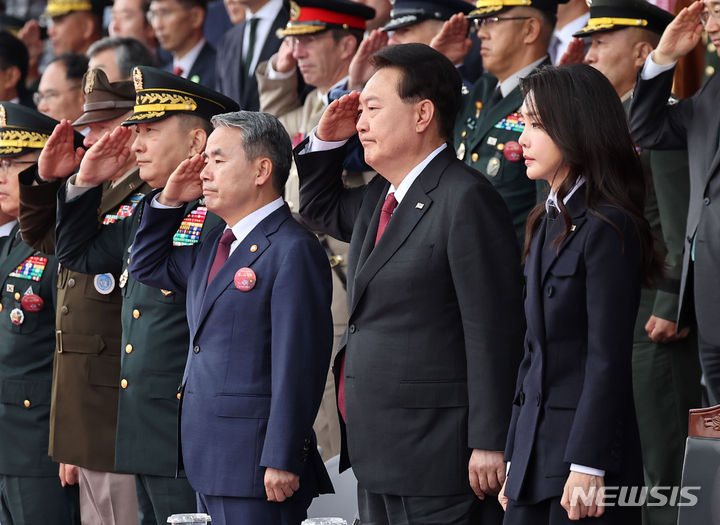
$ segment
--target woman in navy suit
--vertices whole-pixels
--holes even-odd
[[[645,188],[641,167],[628,131],[624,110],[610,83],[593,68],[583,65],[542,69],[523,80],[525,129],[520,138],[529,178],[547,180],[551,189],[547,202],[539,204],[528,216],[525,249],[525,275],[527,280],[525,353],[519,372],[505,456],[509,472],[499,500],[507,505],[504,524],[558,524],[589,517],[592,524],[640,524],[640,506],[616,505],[633,497],[628,488],[642,485],[642,461],[632,393],[631,360],[634,323],[638,309],[641,285],[657,279],[662,272],[648,223],[643,216]],[[606,506],[596,497],[603,485],[606,489]]]

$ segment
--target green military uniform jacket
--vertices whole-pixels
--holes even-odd
[[[454,133],[455,148],[459,158],[486,176],[503,198],[510,211],[519,242],[523,245],[525,234],[525,223],[529,212],[542,197],[547,185],[541,181],[537,182],[527,179],[525,163],[517,140],[524,129],[524,122],[518,113],[523,101],[523,96],[518,86],[490,108],[488,106],[498,81],[496,77],[486,73],[474,85],[471,91],[463,97],[463,103],[456,122]],[[549,61],[541,64],[546,65]]]
[[[57,288],[58,300],[55,323],[55,352],[51,408],[49,453],[54,460],[102,472],[115,471],[115,447],[121,350],[121,324],[120,319],[122,298],[118,284],[119,272],[94,275],[83,274],[63,267],[59,271]],[[24,240],[35,248],[48,253],[55,253],[56,195],[62,181],[32,186],[36,168],[31,168],[20,175],[20,229]],[[100,221],[109,223],[128,218],[134,206],[151,188],[140,179],[138,169],[134,170],[115,186],[105,183],[100,210]]]
[[[0,376],[0,475],[39,477],[57,476],[58,466],[52,462],[47,453],[53,355],[55,343],[54,335],[55,291],[58,264],[55,257],[40,253],[21,241],[16,225],[9,237],[5,239],[0,250]],[[39,296],[44,304],[37,312],[23,302],[31,296]]]
[[[118,420],[115,447],[115,469],[120,472],[171,477],[175,476],[178,464],[178,426],[179,391],[189,346],[189,335],[184,294],[169,290],[161,290],[141,284],[128,275],[127,267],[136,230],[139,225],[141,212],[136,208],[129,219],[98,228],[96,212],[101,202],[101,187],[92,188],[72,201],[66,201],[64,185],[58,193],[57,254],[62,264],[74,270],[91,274],[109,272],[121,274],[118,281],[122,296],[122,319],[121,366],[119,381]],[[187,205],[187,216],[181,228],[189,231],[176,234],[176,242],[194,243],[221,221],[196,201]]]

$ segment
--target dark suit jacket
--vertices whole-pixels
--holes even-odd
[[[717,321],[717,313],[720,309],[720,275],[715,263],[720,257],[720,192],[720,112],[717,105],[720,98],[720,76],[715,76],[693,97],[668,106],[673,79],[673,70],[649,80],[638,79],[630,112],[630,125],[634,140],[643,147],[659,149],[687,149],[689,158],[690,194],[680,294],[679,328],[690,325],[694,307],[699,333],[708,344],[720,347],[720,325]],[[694,263],[694,277],[702,283],[693,290],[693,275],[690,258],[693,237],[695,241],[696,259]]]
[[[472,449],[501,450],[504,446],[517,364],[520,357],[523,331],[519,255],[509,213],[500,196],[481,175],[456,159],[450,146],[433,159],[411,186],[375,249],[374,245],[381,209],[390,184],[378,175],[367,186],[345,189],[340,177],[345,149],[299,155],[306,142],[295,148],[300,182],[300,214],[311,227],[350,244],[347,269],[349,326],[341,340],[335,366],[337,380],[341,360],[345,355],[345,392],[347,427],[343,444],[342,466],[348,466],[348,456],[359,482],[370,492],[399,495],[430,496],[469,493],[467,463]]]
[[[168,241],[182,220],[183,210],[159,210],[146,205],[141,225],[136,236],[130,268],[135,278],[149,285],[186,291],[188,321],[190,328],[190,349],[183,379],[183,396],[180,425],[183,460],[190,484],[202,495],[266,498],[263,478],[267,466],[299,474],[302,494],[312,496],[333,490],[317,449],[312,427],[322,396],[332,348],[331,279],[327,258],[316,238],[293,219],[286,204],[265,218],[240,244],[207,287],[207,280],[224,224],[214,229],[203,243],[187,248],[173,248]],[[238,291],[232,279],[239,268],[252,268],[257,278],[255,287],[248,292]]]
[[[256,111],[260,110],[257,81],[253,72],[248,78],[243,73],[243,40],[247,21],[243,21],[226,33],[218,50],[215,89],[238,102],[242,110]],[[289,12],[284,6],[278,14],[264,43],[259,57],[258,64],[268,60],[279,48],[282,41],[276,35],[277,30],[285,27],[289,19]]]
[[[216,51],[209,42],[206,42],[202,48],[198,56],[192,66],[186,78],[194,81],[193,77],[197,76],[197,83],[212,89],[216,88],[215,86]],[[162,67],[167,71],[173,72],[173,63],[172,59]]]
[[[53,387],[50,417],[50,438],[49,453],[55,460],[99,471],[114,471],[115,445],[121,353],[121,325],[120,318],[122,298],[118,272],[112,275],[114,286],[101,294],[95,285],[96,275],[79,273],[63,267],[58,274],[58,311],[55,320],[56,348],[53,372]],[[62,181],[32,186],[37,165],[20,174],[20,205],[19,224],[24,240],[34,248],[47,253],[55,253],[56,194]],[[141,195],[150,190],[136,171],[112,189],[108,185],[104,188],[98,223],[108,215],[115,214],[121,205],[128,205],[131,195]]]
[[[566,204],[574,229],[559,247],[544,246],[545,238],[555,239],[562,218],[556,219],[548,229],[546,218],[534,236],[525,266],[527,284],[525,353],[519,372],[505,457],[512,462],[504,494],[515,501],[533,503],[561,495],[572,463],[605,470],[605,485],[642,485],[642,460],[633,400],[632,371],[633,328],[637,314],[640,294],[640,251],[633,223],[627,215],[615,208],[603,205],[597,209],[622,231],[622,235],[612,226],[586,209],[582,186]]]

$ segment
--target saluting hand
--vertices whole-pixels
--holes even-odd
[[[200,175],[205,165],[205,160],[201,154],[196,154],[192,157],[184,160],[173,172],[170,176],[166,185],[157,198],[159,203],[168,206],[176,207],[188,202],[194,201],[202,196],[202,182]]]
[[[131,154],[127,144],[132,132],[128,127],[118,126],[110,133],[106,133],[94,144],[88,149],[83,158],[75,182],[75,186],[96,186],[108,180],[115,178],[118,174],[118,170],[122,168]]]
[[[362,41],[355,54],[349,66],[349,75],[348,88],[354,90],[361,90],[373,74],[375,70],[370,61],[371,57],[378,51],[387,46],[388,42],[387,32],[377,29],[375,29]]]
[[[444,23],[440,32],[431,40],[430,47],[445,55],[453,64],[457,65],[461,64],[472,46],[472,40],[467,36],[469,23],[467,19],[463,13],[457,13]]]
[[[585,42],[580,38],[573,38],[565,52],[560,59],[557,65],[560,66],[572,64],[579,64],[583,63],[585,56]]]
[[[78,168],[85,153],[84,148],[79,148],[75,149],[74,142],[74,132],[70,120],[63,120],[56,125],[52,133],[41,152],[38,162],[38,174],[40,178],[46,181],[50,181],[69,176]]]
[[[300,487],[299,476],[291,472],[267,467],[264,478],[264,484],[268,501],[273,502],[281,502],[291,497]]]
[[[681,10],[671,23],[667,26],[653,55],[653,60],[659,65],[663,66],[671,64],[684,56],[697,46],[702,36],[703,28],[700,18],[700,14],[704,8],[703,2],[696,1],[688,7]]]
[[[293,38],[285,38],[282,43],[277,53],[270,59],[274,70],[279,73],[288,73],[297,67],[297,62],[293,55]]]
[[[332,102],[325,111],[321,118],[316,131],[316,135],[318,139],[329,142],[341,141],[346,140],[356,134],[356,128],[358,117],[360,92],[352,92]]]

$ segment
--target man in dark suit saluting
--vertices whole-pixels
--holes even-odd
[[[499,523],[503,517],[493,498],[477,502],[498,491],[506,473],[502,453],[511,408],[516,366],[519,360],[523,336],[519,255],[510,215],[500,195],[480,174],[457,159],[449,143],[461,96],[461,79],[450,61],[423,44],[390,46],[374,56],[377,70],[362,92],[349,94],[329,106],[315,132],[295,150],[300,180],[300,213],[311,227],[350,243],[347,280],[349,320],[335,365],[339,409],[345,422],[342,465],[351,463],[359,482],[359,507],[362,524],[430,523],[468,524],[482,513],[481,523]],[[365,186],[346,190],[341,182],[344,142],[357,131],[365,151],[365,161],[380,174]]]
[[[333,490],[319,454],[312,427],[324,389],[332,345],[331,278],[327,256],[315,236],[295,221],[282,197],[291,162],[291,140],[277,119],[265,113],[241,112],[220,115],[213,119],[215,129],[209,138],[205,154],[186,160],[175,170],[162,192],[148,195],[131,257],[130,271],[141,283],[185,291],[191,346],[183,378],[180,428],[182,457],[189,482],[196,491],[199,511],[209,513],[215,525],[296,525],[303,520],[312,497]],[[202,191],[209,209],[226,222],[212,231],[206,241],[190,247],[172,247],[170,241],[182,220],[185,203],[199,198]]]

